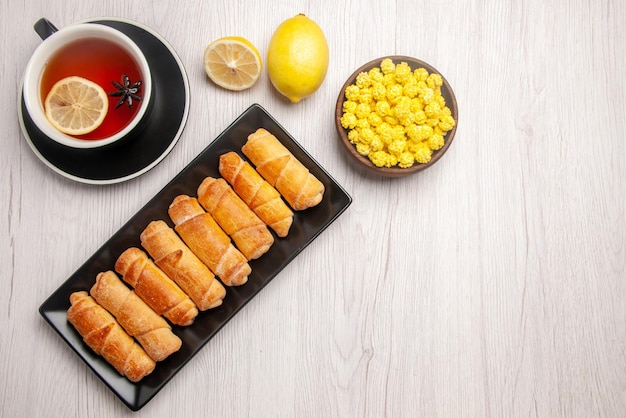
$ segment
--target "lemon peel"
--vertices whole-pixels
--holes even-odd
[[[325,79],[329,63],[329,50],[326,38],[321,28],[312,20],[301,13],[284,21],[278,26],[273,34],[268,47],[267,62],[268,74],[272,84],[277,91],[288,98],[292,103],[297,103],[317,91]]]

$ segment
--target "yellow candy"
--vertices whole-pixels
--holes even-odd
[[[444,115],[438,125],[444,132],[446,132],[450,130],[455,126],[455,122],[454,118],[450,115]]]
[[[359,143],[355,145],[358,153],[364,156],[367,156],[370,152],[370,146],[367,144],[361,143]]]
[[[435,73],[431,74],[424,68],[411,69],[407,63],[403,62],[396,64],[390,59],[383,59],[379,66],[357,75],[355,83],[346,88],[341,125],[348,130],[348,138],[360,154],[366,156],[375,166],[408,168],[416,163],[423,164],[431,160],[433,151],[439,150],[444,146],[446,133],[452,129],[456,123],[440,92],[443,81],[441,75]]]
[[[422,110],[420,110],[415,113],[415,123],[419,125],[425,125],[427,120],[427,117],[424,111]]]
[[[348,139],[352,144],[356,144],[359,143],[359,133],[358,131],[353,129],[348,132]]]
[[[375,134],[374,137],[371,142],[370,145],[371,150],[375,151],[379,151],[383,150],[385,145],[383,141],[381,140],[380,136]]]
[[[397,82],[402,84],[406,82],[412,74],[412,71],[409,65],[405,62],[401,62],[395,66],[395,78]]]
[[[429,75],[427,79],[427,83],[430,88],[434,89],[443,85],[443,81],[441,75],[439,74],[433,73]]]
[[[414,154],[415,160],[419,163],[428,163],[431,159],[432,155],[432,151],[426,144],[422,143],[421,143]]]
[[[374,82],[371,89],[372,93],[372,97],[374,101],[380,101],[385,100],[387,94],[387,90],[385,86],[380,82]]]
[[[434,100],[435,96],[435,92],[432,88],[427,87],[418,93],[423,103],[427,104]]]
[[[375,134],[373,130],[369,128],[365,128],[360,131],[359,138],[362,144],[370,144],[371,142],[374,138]]]
[[[344,113],[341,118],[341,124],[344,129],[353,129],[356,125],[358,120],[357,120],[356,116],[352,113]]]
[[[368,116],[368,121],[370,125],[375,127],[380,125],[383,121],[381,117],[375,112],[371,112]]]
[[[389,144],[388,149],[389,153],[398,156],[403,153],[406,149],[407,148],[407,144],[405,140],[397,139],[395,139]]]
[[[387,159],[387,155],[384,151],[379,151],[371,152],[368,156],[373,164],[378,167],[384,167],[386,163]]]
[[[347,100],[343,102],[342,109],[343,113],[355,113],[357,105],[357,102]]]
[[[356,107],[355,111],[354,113],[357,118],[362,119],[367,119],[371,111],[369,104],[365,103],[359,103]]]
[[[381,63],[380,67],[383,74],[392,74],[395,70],[395,65],[391,59],[387,58],[386,58],[381,61]]]
[[[411,98],[410,107],[411,112],[417,112],[423,110],[424,106],[422,101],[418,98]]]
[[[359,100],[360,92],[360,88],[355,85],[351,85],[346,88],[346,89],[344,93],[347,100],[356,102]]]
[[[392,73],[387,73],[389,74],[384,74],[381,83],[385,86],[391,86],[395,84],[395,75]]]
[[[368,71],[368,74],[372,83],[382,83],[383,79],[383,74],[380,68],[378,67],[374,67]]]
[[[419,69],[414,70],[414,77],[416,81],[421,81],[425,82],[427,79],[429,75],[426,69],[422,68],[417,68]]]
[[[403,95],[410,99],[414,98],[418,95],[419,91],[417,84],[417,82],[412,78],[408,78],[406,83],[403,86]]]
[[[415,160],[414,156],[412,153],[408,152],[404,152],[399,156],[398,161],[398,163],[399,167],[403,168],[407,168],[412,166],[414,164]]]
[[[356,76],[356,84],[360,89],[365,88],[370,86],[371,84],[371,80],[368,74],[368,73],[363,72]]]
[[[361,103],[368,103],[372,101],[373,99],[372,91],[370,87],[366,87],[361,89],[360,88],[358,101]]]
[[[438,134],[434,134],[428,139],[429,143],[429,146],[432,151],[437,150],[443,147],[444,143],[444,139],[442,135]]]
[[[361,118],[356,120],[358,121],[357,122],[355,128],[360,130],[370,128],[370,125],[368,119]]]
[[[389,144],[393,138],[393,130],[391,126],[387,122],[383,122],[382,124],[377,127],[376,131],[379,135],[381,139],[385,144]]]
[[[391,114],[391,107],[389,103],[385,101],[378,101],[375,106],[375,110],[377,114],[381,117],[384,117]]]
[[[389,86],[387,86],[387,99],[390,103],[397,104],[400,99],[402,96],[402,86],[399,84],[393,84]]]
[[[431,101],[431,102],[427,104],[424,108],[425,113],[428,118],[438,118],[440,115],[442,110],[438,102],[436,101]]]

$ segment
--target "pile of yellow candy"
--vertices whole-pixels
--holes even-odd
[[[429,163],[433,152],[444,146],[444,137],[455,125],[455,121],[441,94],[442,79],[439,74],[430,74],[423,68],[412,69],[405,61],[395,65],[392,60],[388,58],[381,61],[380,67],[375,67],[358,75],[355,83],[346,88],[342,111],[341,124],[348,132],[348,138],[360,154],[368,157],[373,164],[379,167],[395,167],[408,168],[417,163]]]

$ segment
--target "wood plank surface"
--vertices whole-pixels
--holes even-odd
[[[618,1],[426,1],[420,0],[320,2],[209,1],[36,0],[28,2],[4,2],[0,8],[0,88],[5,103],[0,109],[2,131],[0,253],[0,416],[7,417],[213,416],[238,417],[623,417],[626,410],[626,78],[626,3]],[[133,415],[41,318],[37,307],[113,234],[254,102],[264,107],[352,196],[353,204],[208,343],[141,411]],[[21,76],[29,58],[40,42],[31,25],[43,15],[60,27],[101,15],[135,20],[157,32],[172,45],[186,69],[191,89],[190,117],[178,144],[158,166],[136,179],[106,187],[83,184],[59,176],[38,159],[21,132],[17,112]],[[333,122],[335,101],[346,78],[364,62],[387,55],[409,55],[433,64],[453,86],[459,106],[458,130],[451,149],[435,166],[419,174],[399,179],[380,178],[361,170],[341,147]],[[220,36],[240,35],[254,42],[265,59],[272,30],[284,19],[303,12],[323,27],[330,49],[330,67],[324,83],[314,95],[295,105],[284,100],[271,86],[266,69],[254,88],[236,93],[219,89],[205,77],[201,58],[207,44]]]

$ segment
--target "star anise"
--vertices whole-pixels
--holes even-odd
[[[141,101],[142,99],[138,94],[142,81],[140,80],[136,82],[131,85],[130,78],[124,73],[122,77],[122,84],[112,80],[112,83],[118,90],[110,93],[109,92],[109,96],[117,96],[121,97],[115,107],[116,109],[120,107],[125,102],[127,102],[129,108],[132,109],[133,104],[133,100],[137,101]]]

